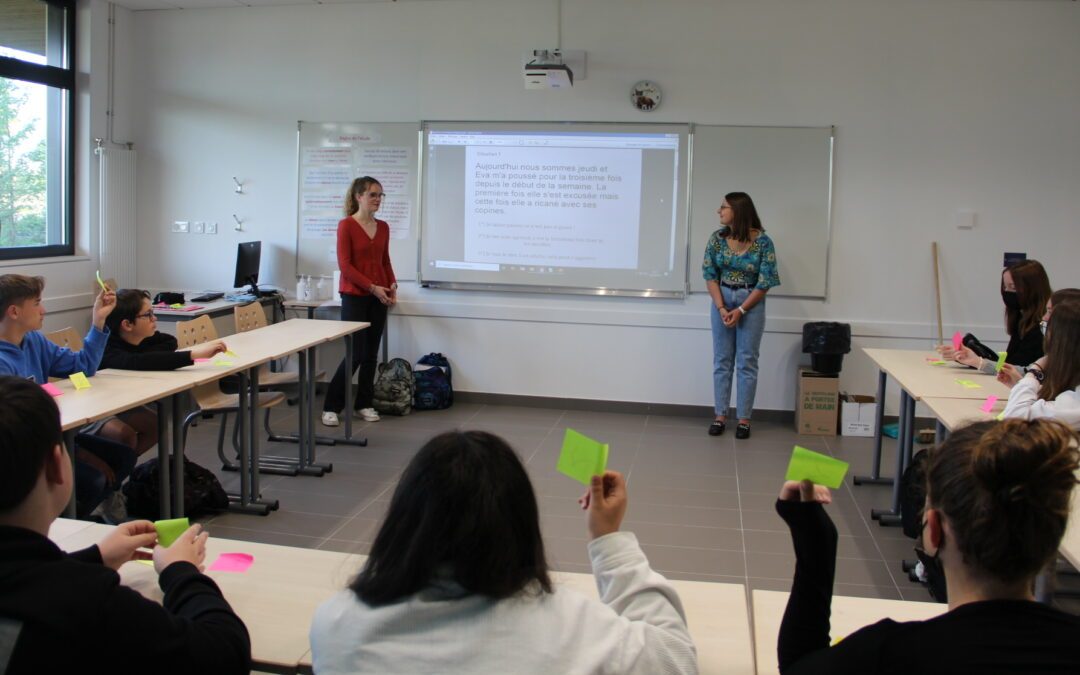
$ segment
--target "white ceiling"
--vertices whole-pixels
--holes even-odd
[[[399,0],[113,0],[114,4],[134,11],[157,10],[173,10],[211,8],[223,8],[246,7],[292,5],[299,5],[381,3],[395,2]]]

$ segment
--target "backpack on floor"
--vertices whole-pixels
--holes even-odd
[[[228,496],[216,476],[209,470],[184,458],[184,514],[173,514],[174,517],[195,517],[203,514],[227,509],[229,504]],[[122,489],[127,501],[128,516],[152,520],[160,519],[159,503],[158,458],[153,458],[137,466]],[[175,476],[170,476],[171,481],[175,481]]]
[[[415,385],[411,366],[407,360],[400,358],[395,358],[385,363],[379,364],[374,387],[373,406],[378,412],[398,416],[408,415],[412,410]]]
[[[453,403],[452,372],[449,360],[440,353],[431,353],[418,360],[414,373],[416,386],[414,407],[419,410],[435,410],[449,408]]]

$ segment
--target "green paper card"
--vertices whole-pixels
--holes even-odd
[[[1000,373],[1004,366],[1007,355],[1007,351],[998,352],[998,359],[995,366],[995,371]]]
[[[789,463],[785,480],[809,480],[816,484],[835,489],[841,486],[849,467],[848,463],[807,449],[796,445]]]
[[[957,379],[955,383],[959,384],[966,389],[970,389],[983,388],[979,384],[973,381],[965,379]]]
[[[101,288],[103,292],[108,290],[100,274],[100,270],[96,270],[96,279]]]
[[[188,517],[168,520],[160,520],[155,522],[154,525],[158,535],[158,543],[164,547],[168,547],[180,537],[190,526]]]
[[[568,428],[565,433],[562,449],[557,465],[557,470],[571,478],[586,485],[590,485],[592,475],[603,475],[607,464],[609,449],[608,445],[597,441]]]

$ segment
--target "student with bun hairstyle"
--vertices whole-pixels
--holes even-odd
[[[1046,331],[1046,355],[1039,359],[1023,375],[1016,368],[1004,369],[998,376],[999,381],[1012,387],[1004,413],[1005,418],[1033,419],[1042,418],[1057,419],[1080,431],[1080,338],[1080,293],[1062,292],[1053,303]]]
[[[1067,524],[1080,456],[1076,434],[1065,425],[1053,420],[982,422],[954,431],[943,444],[929,451],[922,538],[925,551],[943,564],[950,611],[931,620],[900,623],[887,619],[863,628],[830,647],[829,622],[838,534],[823,505],[830,500],[827,488],[792,481],[785,484],[775,507],[791,530],[797,560],[792,590],[780,630],[778,652],[782,675],[954,673],[1074,674],[1080,672],[1080,619],[1033,600],[1034,578],[1054,561]]]
[[[697,673],[696,656],[679,598],[669,582],[651,569],[633,533],[618,531],[627,506],[626,484],[617,471],[593,477],[590,489],[579,502],[587,511],[588,551],[600,596],[599,601],[553,583],[546,561],[535,494],[518,454],[501,438],[481,431],[450,431],[428,441],[404,470],[364,567],[349,587],[321,605],[316,611],[310,633],[314,670],[321,675],[352,673],[595,673],[665,675]]]

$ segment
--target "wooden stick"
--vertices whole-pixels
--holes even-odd
[[[943,335],[943,324],[940,285],[938,244],[935,240],[932,244],[932,253],[934,269],[934,277],[937,315],[938,345],[944,344]]]

